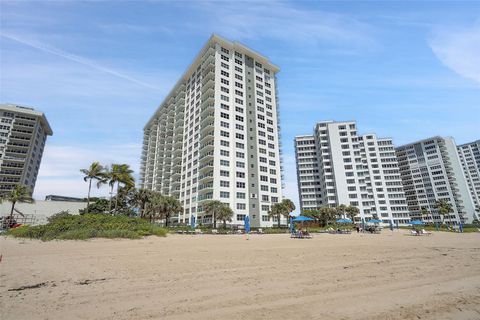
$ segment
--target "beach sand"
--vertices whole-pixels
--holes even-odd
[[[56,241],[46,242],[5,238],[0,238],[0,250],[3,256],[0,266],[0,316],[1,320],[14,319],[437,319],[480,319],[480,234],[435,233],[431,236],[415,237],[406,235],[406,231],[385,232],[380,235],[338,235],[320,234],[309,240],[290,239],[288,235],[249,235],[218,236],[214,235],[170,235],[165,238],[150,237],[140,240],[117,240],[99,239],[88,241]]]

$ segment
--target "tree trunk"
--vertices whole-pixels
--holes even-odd
[[[278,215],[277,218],[278,222],[277,220],[278,226],[278,228],[281,228],[281,215]]]
[[[87,206],[85,212],[87,214],[89,213],[89,209],[90,199],[91,188],[92,178],[90,178],[89,182],[89,186],[87,198]]]
[[[111,210],[112,212],[111,206],[112,208],[112,198],[114,185],[112,185],[111,188],[110,196],[109,207],[109,211],[110,215],[112,213]]]
[[[216,222],[215,213],[212,214],[213,222],[213,226],[215,230],[216,228]]]
[[[10,219],[10,220],[13,219],[13,215],[14,209],[16,203],[17,202],[13,201],[11,206]]]
[[[117,212],[118,208],[118,200],[119,196],[118,192],[119,188],[119,182],[117,182],[117,186],[115,204],[115,212]]]
[[[223,224],[225,230],[226,228],[226,220],[223,220]]]

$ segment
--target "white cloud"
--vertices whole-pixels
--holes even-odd
[[[124,163],[129,164],[134,171],[134,175],[138,182],[140,156],[141,154],[141,144],[135,144],[113,145],[100,147],[96,146],[88,147],[77,147],[50,145],[47,144],[43,156],[42,162],[35,188],[34,195],[35,199],[41,199],[50,194],[57,194],[61,195],[82,197],[86,196],[87,186],[83,179],[80,169],[89,167],[92,162],[97,161],[104,165],[108,165],[112,163]],[[108,188],[104,187],[99,190],[92,188],[92,195],[97,195],[106,196],[108,193]]]
[[[474,81],[480,86],[480,24],[479,24],[471,28],[453,31],[444,29],[438,30],[429,42],[429,44],[434,53],[443,64],[455,72],[463,77]]]

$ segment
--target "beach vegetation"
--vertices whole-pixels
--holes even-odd
[[[54,240],[65,240],[69,239],[74,240],[82,240],[94,238],[123,238],[136,239],[151,235],[160,236],[164,236],[168,233],[166,229],[139,218],[135,218],[119,215],[91,214],[77,215],[72,215],[65,212],[62,212],[49,218],[48,223],[44,225],[30,226],[23,226],[11,229],[6,234],[15,237],[23,238],[40,239],[45,241]]]

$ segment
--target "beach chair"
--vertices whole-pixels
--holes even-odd
[[[410,230],[410,234],[413,236],[419,236],[419,233],[415,230]]]
[[[211,232],[213,234],[219,234],[218,230],[216,229],[212,229]]]
[[[427,235],[428,236],[432,234],[431,232],[428,232],[424,229],[421,230],[421,235]]]
[[[197,234],[203,234],[203,231],[200,229],[195,229],[194,233]]]
[[[260,234],[264,234],[263,229],[259,228],[261,229],[258,229],[257,233]]]

